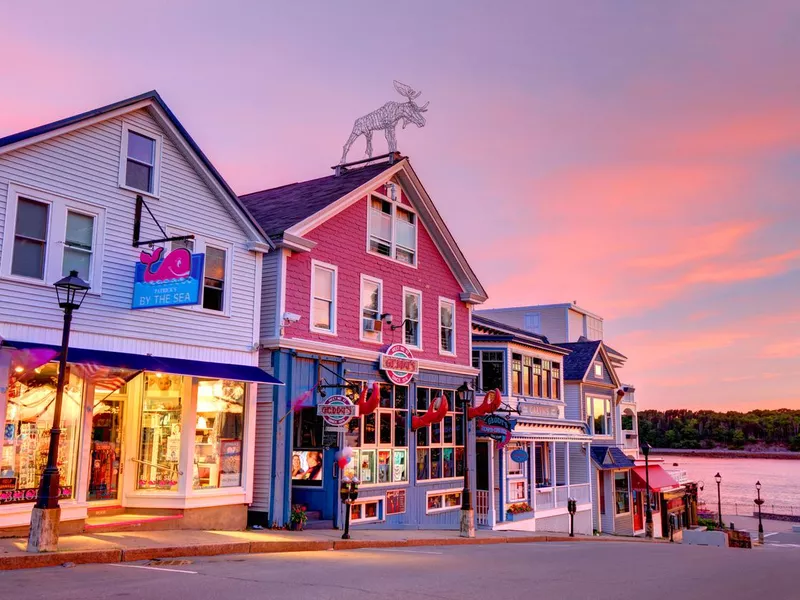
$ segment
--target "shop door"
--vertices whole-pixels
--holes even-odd
[[[491,487],[490,463],[491,465],[490,456],[489,442],[483,441],[477,441],[476,446],[476,520],[479,525],[488,525],[489,499]]]
[[[122,456],[124,424],[123,419],[125,404],[127,397],[127,385],[115,391],[95,387],[93,397],[90,462],[89,469],[89,483],[87,501],[119,501],[120,472],[123,463]]]
[[[643,529],[643,517],[642,519],[643,511],[643,495],[640,491],[634,490],[633,493],[633,506],[634,514],[633,518],[634,524],[634,531],[639,531]]]

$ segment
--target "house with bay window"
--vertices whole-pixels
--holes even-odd
[[[62,414],[59,456],[62,532],[93,531],[120,528],[243,528],[253,494],[257,387],[279,383],[258,366],[262,258],[271,252],[272,243],[158,94],[151,92],[0,139],[0,337],[0,432],[0,535],[24,535],[46,459],[53,416],[63,319],[52,284],[73,271],[91,287],[73,318]]]
[[[476,456],[476,518],[479,525],[487,528],[536,531],[569,532],[570,522],[567,503],[570,498],[576,501],[575,529],[576,533],[591,534],[593,530],[589,436],[583,421],[568,413],[564,385],[565,362],[569,357],[569,350],[550,343],[546,337],[474,314],[472,324],[472,364],[478,371],[478,397],[497,389],[502,397],[502,406],[485,429],[478,420]],[[508,435],[496,435],[497,427],[505,427]]]
[[[367,161],[338,166],[332,175],[244,195],[240,200],[259,221],[278,250],[264,258],[260,339],[262,367],[286,383],[285,388],[261,389],[257,407],[256,490],[250,516],[252,524],[286,524],[293,504],[306,506],[311,527],[338,527],[342,515],[339,489],[342,479],[359,479],[360,493],[351,513],[355,527],[416,528],[458,528],[465,448],[471,432],[463,431],[455,389],[476,377],[471,360],[470,320],[473,306],[486,300],[486,294],[407,158],[391,154]],[[325,417],[333,411],[347,413],[340,419]],[[345,407],[357,402],[357,410]]]

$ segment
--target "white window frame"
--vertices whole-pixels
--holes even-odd
[[[373,497],[369,497],[357,500],[358,501],[353,502],[353,506],[373,503],[377,503],[377,517],[352,519],[352,523],[356,524],[363,523],[380,522],[385,521],[386,500],[386,496],[377,496]]]
[[[405,304],[406,294],[415,294],[418,298],[418,345],[406,344],[405,339],[405,327],[402,328],[402,334],[403,344],[408,346],[410,348],[422,351],[423,347],[423,295],[421,291],[410,287],[402,286],[402,322],[404,322],[406,318],[406,306]]]
[[[506,483],[506,494],[507,504],[512,504],[520,502],[525,502],[529,500],[528,489],[529,487],[527,478],[523,477],[508,477]],[[511,490],[512,486],[517,487],[521,483],[523,484],[524,496],[521,498],[512,498]]]
[[[456,493],[463,494],[463,487],[461,488],[453,488],[432,490],[426,492],[425,501],[425,510],[426,514],[436,514],[456,510],[460,510],[461,506],[461,502],[458,506],[446,507],[444,505],[444,496],[451,493]],[[436,496],[438,495],[442,496],[442,502],[443,506],[441,508],[433,509],[428,509],[428,500],[430,496]]]
[[[401,202],[402,194],[399,187],[396,183],[395,185],[398,190],[397,199],[393,200],[386,195],[375,191],[371,192],[367,197],[367,225],[366,248],[367,253],[414,269],[418,268],[419,258],[419,215],[416,210],[410,206]],[[391,231],[390,250],[391,256],[387,256],[371,250],[371,239],[372,235],[371,226],[372,196],[384,201],[389,202],[391,206]],[[415,225],[414,229],[415,233],[414,246],[414,260],[413,264],[402,261],[395,258],[397,246],[397,209],[399,208],[414,214]]]
[[[97,205],[34,188],[9,182],[6,206],[5,225],[2,243],[2,257],[0,261],[0,278],[49,288],[63,277],[62,273],[68,211],[83,214],[94,218],[91,265],[87,281],[91,286],[90,295],[102,295],[102,270],[104,259],[105,208]],[[47,236],[44,261],[44,278],[40,279],[11,274],[18,202],[20,197],[48,205]]]
[[[175,237],[194,234],[192,254],[205,254],[207,246],[226,251],[225,276],[223,295],[223,311],[208,309],[203,307],[203,302],[205,271],[205,260],[203,270],[203,279],[200,283],[200,302],[195,305],[189,305],[170,307],[180,310],[189,310],[201,312],[205,314],[229,318],[231,314],[232,286],[234,262],[233,255],[235,247],[233,243],[215,239],[184,230],[168,227],[167,231],[168,237]],[[172,247],[170,242],[163,250],[170,251]]]
[[[440,355],[453,356],[457,356],[456,331],[456,304],[454,300],[440,296],[438,300],[438,316],[437,314],[438,326],[437,332],[439,353]],[[452,313],[453,317],[452,321],[452,351],[444,350],[442,346],[441,332],[442,328],[442,318],[441,310],[443,304],[449,304],[452,308]]]
[[[603,371],[603,364],[600,362],[594,362],[593,365],[593,376],[596,378],[600,378],[601,380],[604,376]]]
[[[160,174],[162,158],[163,136],[156,132],[136,126],[127,121],[123,121],[122,128],[118,184],[120,188],[145,196],[156,199],[160,197]],[[131,187],[126,184],[126,171],[128,156],[127,152],[128,144],[129,132],[133,132],[142,136],[155,140],[153,175],[153,191],[146,191]]]
[[[332,264],[326,263],[312,259],[311,266],[310,300],[309,313],[309,331],[326,335],[337,336],[338,285],[338,267]],[[331,320],[331,329],[327,329],[315,326],[313,321],[315,293],[315,271],[318,267],[332,272],[332,281]]]
[[[360,298],[358,310],[358,316],[359,340],[366,343],[377,344],[379,345],[383,343],[383,328],[379,331],[378,339],[371,339],[364,336],[363,322],[364,294],[364,282],[369,282],[379,284],[378,307],[378,321],[383,313],[383,280],[362,273],[360,276]]]
[[[613,418],[612,414],[613,410],[613,404],[610,398],[599,396],[586,396],[586,401],[583,405],[588,409],[587,403],[591,400],[592,408],[590,415],[587,409],[586,421],[590,428],[592,436],[603,437],[613,437],[614,433],[613,428]],[[595,430],[594,419],[594,406],[597,401],[603,403],[604,413],[604,418],[606,422],[606,432],[602,433],[597,433]],[[606,406],[608,406],[608,412],[605,411]],[[591,415],[591,422],[588,420]]]

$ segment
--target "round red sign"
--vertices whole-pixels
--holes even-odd
[[[394,344],[388,348],[384,354],[381,354],[380,367],[385,372],[388,379],[397,385],[404,385],[408,384],[416,373],[418,373],[418,360],[414,358],[410,349],[402,344]]]

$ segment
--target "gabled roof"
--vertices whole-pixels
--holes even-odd
[[[158,93],[153,90],[136,96],[24,131],[0,138],[0,154],[58,135],[61,130],[78,126],[85,122],[109,117],[113,113],[123,113],[151,106],[156,107],[159,116],[163,116],[188,146],[196,159],[207,171],[235,210],[261,242],[273,246],[257,220],[253,218],[224,179],[180,122]]]
[[[635,463],[620,449],[614,446],[602,446],[591,444],[591,457],[594,463],[601,469],[623,469],[635,467]]]
[[[359,200],[388,180],[394,178],[401,186],[435,244],[463,289],[462,300],[466,302],[479,303],[488,299],[485,291],[410,164],[409,159],[396,153],[375,158],[384,160],[361,167],[339,166],[336,174],[329,176],[243,195],[240,199],[262,225],[275,242],[289,243],[293,250],[304,247],[310,250],[315,243],[303,238],[305,234]]]
[[[333,175],[296,183],[243,195],[240,199],[250,211],[256,219],[264,223],[264,228],[269,237],[278,237],[287,229],[297,224],[346,196],[393,166],[388,161],[343,172],[339,175]]]
[[[611,355],[627,360],[628,357],[624,355],[620,352],[611,347],[606,343],[604,341],[604,346],[607,352]]]
[[[578,381],[583,380],[598,351],[598,349],[602,342],[598,340],[599,341],[587,342],[560,343],[556,345],[570,351],[570,354],[565,357],[564,364],[564,381]]]
[[[473,312],[472,319],[473,341],[510,341],[559,354],[567,354],[567,350],[551,344],[545,336],[520,329],[478,315]]]

